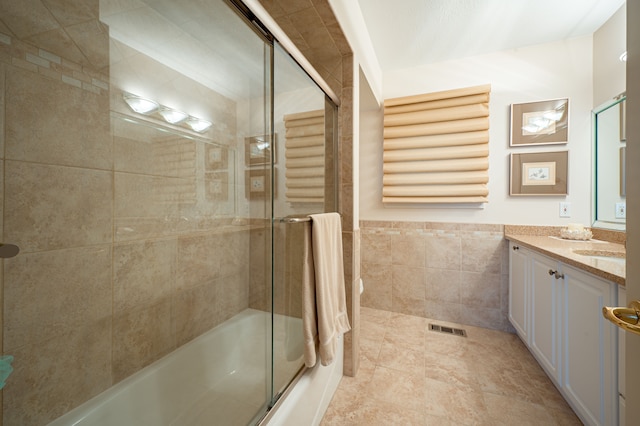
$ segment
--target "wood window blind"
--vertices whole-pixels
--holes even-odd
[[[286,115],[284,116],[285,130],[285,164],[286,170],[285,175],[286,197],[289,202],[324,202],[325,174],[325,133],[324,110],[317,110]]]
[[[383,203],[488,203],[489,108],[490,84],[479,86],[384,100]]]

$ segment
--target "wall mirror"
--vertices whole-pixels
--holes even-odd
[[[626,204],[625,161],[626,147],[625,122],[626,118],[625,110],[626,104],[625,95],[621,95],[593,110],[594,138],[594,190],[593,227],[617,230],[625,230]]]

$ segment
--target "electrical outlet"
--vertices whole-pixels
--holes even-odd
[[[615,218],[622,219],[626,218],[626,203],[616,203],[615,206]]]
[[[560,202],[559,205],[559,216],[562,217],[567,218],[571,217],[571,203],[567,202]]]

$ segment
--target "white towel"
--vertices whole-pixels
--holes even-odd
[[[340,217],[338,213],[312,214],[311,238],[315,276],[315,306],[317,329],[318,348],[322,365],[328,365],[333,362],[336,352],[337,342],[340,335],[350,330],[346,305],[343,257],[342,237]],[[315,365],[315,359],[307,359],[305,349],[305,365],[310,366]],[[303,299],[304,309],[312,307],[306,302],[311,302],[311,297]],[[303,319],[314,315],[310,312],[303,313]],[[305,341],[309,341],[306,334]]]
[[[303,264],[302,273],[302,310],[304,350],[304,362],[307,367],[313,367],[316,363],[316,353],[318,345],[318,334],[316,314],[316,292],[314,262],[311,239],[311,223],[308,222],[304,224],[305,230],[302,247]]]

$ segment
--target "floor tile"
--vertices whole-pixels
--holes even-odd
[[[360,369],[356,377],[343,377],[322,421],[321,426],[340,425],[435,425],[439,426],[460,425],[537,425],[580,426],[581,422],[522,342],[514,334],[395,313],[369,308],[361,308],[361,342]],[[467,337],[429,331],[427,326],[431,322],[446,326],[465,329]]]

